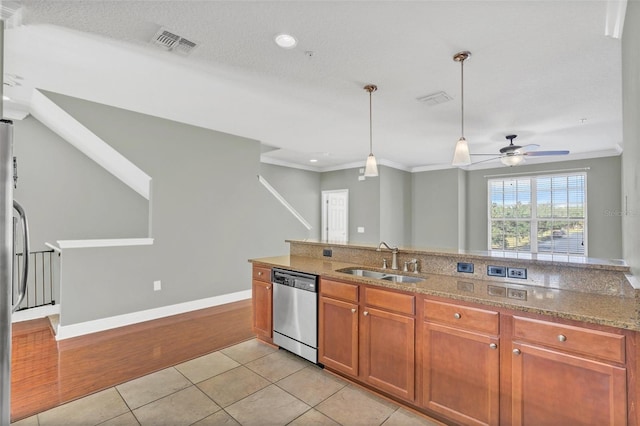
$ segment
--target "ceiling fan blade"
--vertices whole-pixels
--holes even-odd
[[[537,150],[540,146],[541,145],[535,144],[529,144],[521,147],[518,151],[523,152],[529,152]]]
[[[522,154],[522,155],[533,156],[546,156],[561,155],[565,155],[569,154],[570,151],[566,150],[560,150],[556,151],[543,151],[527,152]]]
[[[495,156],[495,153],[492,158],[487,159],[471,163],[471,165],[473,165],[490,161],[501,158],[500,156]],[[485,155],[487,154],[482,154]]]

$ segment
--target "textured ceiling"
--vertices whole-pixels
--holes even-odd
[[[373,149],[380,162],[409,170],[448,167],[460,130],[460,65],[451,59],[460,50],[471,50],[472,56],[465,64],[465,133],[472,153],[493,153],[506,144],[505,134],[517,133],[519,144],[538,143],[542,150],[570,149],[571,155],[562,160],[615,154],[622,144],[621,121],[621,73],[620,40],[604,36],[607,1],[322,1],[23,1],[22,25],[7,31],[5,72],[22,77],[21,86],[4,90],[18,102],[28,103],[31,88],[39,88],[260,140],[274,149],[262,157],[324,170],[363,162],[369,151],[369,98],[362,86],[372,82],[380,88],[373,96]],[[189,56],[163,51],[148,42],[161,26],[200,44]],[[282,31],[293,35],[300,41],[294,50],[282,50],[274,44],[273,37]],[[454,100],[433,106],[418,102],[417,98],[443,90]],[[549,161],[557,157],[528,158],[526,162]],[[497,166],[500,162],[487,162],[482,166]]]

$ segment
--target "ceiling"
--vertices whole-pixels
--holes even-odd
[[[412,172],[450,167],[454,145],[461,135],[460,64],[452,60],[454,54],[465,49],[473,54],[464,64],[465,135],[472,153],[494,153],[507,144],[506,134],[518,134],[518,144],[540,144],[540,150],[571,150],[569,157],[527,157],[527,163],[618,155],[622,147],[621,39],[604,35],[607,20],[623,19],[626,1],[530,1],[307,1],[35,1],[20,1],[5,36],[5,92],[15,106],[27,108],[33,88],[41,89],[259,140],[264,146],[263,161],[321,171],[363,165],[369,150],[369,95],[362,87],[371,82],[379,88],[373,95],[373,150],[380,163]],[[161,27],[199,44],[189,55],[167,51],[149,42]],[[297,48],[286,50],[274,44],[274,35],[287,32],[298,38]],[[452,100],[432,106],[417,99],[443,90]],[[501,166],[497,159],[470,168]]]

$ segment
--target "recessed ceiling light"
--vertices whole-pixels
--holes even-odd
[[[285,49],[290,49],[294,48],[297,44],[297,40],[292,36],[288,34],[280,34],[275,36],[274,40],[278,46],[279,46]]]
[[[315,163],[319,161],[316,159],[311,159],[309,160],[311,163]]]
[[[8,96],[4,95],[3,94],[3,99],[4,101],[8,101],[11,100]]]

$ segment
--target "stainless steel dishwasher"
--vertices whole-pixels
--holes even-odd
[[[272,268],[273,296],[273,340],[275,344],[312,362],[317,364],[317,340],[318,276],[310,274],[276,268]]]

